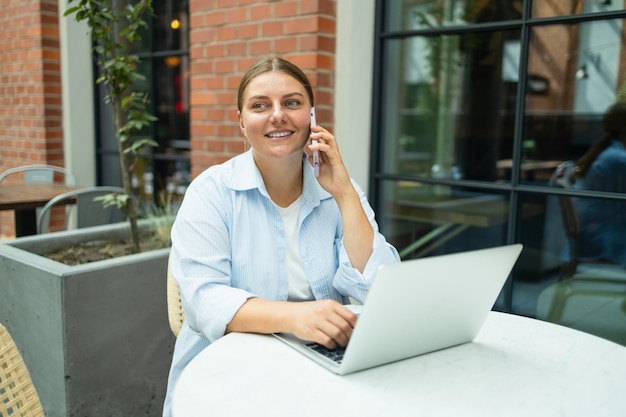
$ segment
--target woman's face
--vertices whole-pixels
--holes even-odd
[[[304,146],[308,140],[310,121],[309,115],[310,103],[306,90],[299,81],[284,72],[272,71],[261,74],[250,81],[243,94],[242,110],[238,113],[238,117],[241,131],[246,137],[256,154],[266,157],[279,157],[291,155],[296,155],[301,158]]]

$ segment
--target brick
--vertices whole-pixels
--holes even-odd
[[[205,81],[206,88],[209,89],[221,89],[226,87],[225,84],[225,80],[223,76],[208,76]]]
[[[210,109],[205,111],[205,120],[210,121],[216,121],[220,122],[226,120],[226,114],[224,110],[214,109]]]
[[[216,100],[216,94],[208,92],[210,93],[191,92],[190,103],[192,106],[197,105],[208,105],[215,104]]]
[[[201,14],[190,14],[189,19],[189,23],[190,27],[203,27],[207,25],[207,15]],[[195,0],[191,2],[192,3],[196,2],[195,1]]]
[[[221,57],[230,55],[231,54],[227,52],[228,45],[220,44],[213,44],[209,45],[204,48],[205,56],[208,58],[219,58]]]
[[[248,8],[235,8],[225,12],[226,17],[226,21],[228,24],[244,22],[248,20]]]
[[[218,73],[230,73],[234,71],[235,67],[235,62],[231,59],[223,59],[219,60],[216,60],[215,65],[215,72]]]
[[[216,3],[216,7],[219,8],[226,8],[233,7],[237,5],[237,0],[217,0]]]
[[[284,34],[289,34],[306,33],[317,32],[319,28],[319,17],[315,16],[308,16],[292,19],[290,19],[285,22],[284,29]]]
[[[228,93],[219,93],[215,94],[215,104],[229,106],[233,106],[233,109],[236,101],[236,98],[234,94]]]
[[[191,14],[208,10],[214,10],[216,7],[216,0],[193,0],[189,2],[189,13]]]
[[[287,38],[282,38],[274,40],[274,51],[279,54],[287,52],[291,52],[298,51],[298,39],[295,37],[285,37]]]
[[[237,30],[237,35],[239,39],[255,38],[259,36],[261,31],[259,25],[255,23],[250,24],[244,24],[238,25]]]
[[[241,142],[243,142],[243,136],[240,129],[239,125],[229,124],[230,125],[223,124],[217,127],[217,136],[227,138],[225,137],[237,138],[241,137]]]
[[[216,30],[212,28],[205,28],[203,29],[190,31],[189,37],[192,44],[197,44],[213,42],[217,37],[218,35]]]
[[[240,42],[234,42],[228,43],[225,47],[226,53],[222,55],[231,56],[237,56],[246,55],[248,51],[248,43],[242,41]],[[251,48],[253,44],[257,41],[253,41],[250,44]],[[266,40],[261,42],[267,42]]]
[[[232,40],[237,39],[237,31],[235,27],[231,26],[227,27],[221,27],[216,30],[216,35],[215,40],[219,42],[228,41]]]
[[[212,124],[192,124],[190,128],[191,134],[193,136],[212,136],[216,134],[216,126]]]
[[[206,56],[204,53],[205,47],[203,46],[191,46],[189,52],[189,57],[192,61],[196,59],[205,58]]]
[[[225,12],[223,11],[215,11],[204,15],[204,23],[202,24],[209,26],[217,26],[225,24],[227,20],[226,19]]]
[[[247,71],[258,59],[259,58],[253,57],[249,57],[251,58],[239,59],[237,62],[237,69],[243,76],[243,73]],[[242,76],[237,77],[240,79],[241,77]]]
[[[300,6],[299,13],[300,15],[318,13],[320,10],[320,1],[318,0],[309,0],[307,1],[303,1],[299,2],[299,8]]]
[[[277,18],[298,16],[298,4],[301,1],[281,1],[275,3],[274,12],[274,17]]]
[[[284,23],[280,21],[274,21],[270,22],[265,22],[261,24],[261,36],[266,37],[270,37],[283,36],[285,32]]]
[[[259,4],[249,7],[249,13],[251,21],[257,21],[271,19],[273,16],[273,5],[269,4]]]
[[[249,49],[251,54],[255,55],[268,54],[274,52],[278,53],[280,52],[276,41],[266,40],[254,40],[250,42],[250,47]]]

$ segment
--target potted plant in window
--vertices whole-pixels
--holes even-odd
[[[124,205],[130,222],[20,238],[0,244],[0,319],[11,332],[21,350],[41,399],[47,416],[89,415],[110,417],[131,415],[160,416],[174,341],[167,319],[166,276],[169,248],[140,252],[138,235],[143,221],[138,221],[138,208],[132,196],[131,171],[134,157],[140,148],[151,143],[137,136],[154,118],[146,111],[146,96],[133,90],[133,84],[140,76],[136,71],[137,56],[133,54],[133,45],[138,39],[146,16],[151,13],[151,0],[70,0],[70,7],[65,14],[87,22],[91,32],[99,74],[98,82],[108,86],[107,100],[113,108],[115,129],[120,147],[121,166],[125,196],[110,196],[102,203]],[[117,240],[131,236],[135,253],[100,261],[70,266],[49,259],[42,255],[56,248],[97,240]]]

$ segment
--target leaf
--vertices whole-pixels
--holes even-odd
[[[71,7],[66,10],[63,15],[63,16],[67,16],[72,14],[81,9],[80,8],[79,6],[74,6],[76,7]]]

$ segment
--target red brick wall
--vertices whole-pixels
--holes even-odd
[[[63,164],[63,156],[59,40],[57,0],[24,1],[20,0],[0,0],[0,105],[0,171],[10,167],[34,163]],[[13,235],[12,212],[0,212],[0,237]]]
[[[194,177],[209,166],[220,163],[243,151],[243,137],[239,131],[236,114],[236,97],[239,80],[245,71],[261,56],[269,54],[278,54],[300,66],[307,73],[314,89],[318,119],[323,126],[332,129],[333,125],[332,113],[335,63],[335,34],[336,0],[190,0],[190,59],[191,153],[192,173]]]
[[[209,166],[225,161],[243,150],[243,138],[239,130],[236,115],[236,91],[240,77],[258,57],[272,53],[279,54],[299,65],[308,75],[314,88],[319,122],[332,131],[335,45],[336,0],[190,0],[190,66],[192,173],[193,177]],[[36,163],[63,164],[60,68],[57,0],[22,1],[18,0],[0,0],[0,97],[0,170],[24,164]],[[0,212],[0,237],[12,235],[14,229],[11,212]]]

